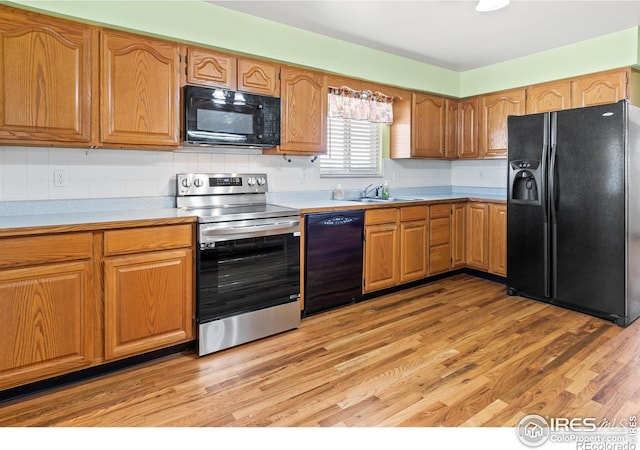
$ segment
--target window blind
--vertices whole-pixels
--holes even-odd
[[[347,176],[351,177],[366,176],[381,176],[381,124],[363,120],[345,119],[337,117],[327,117],[328,139],[328,153],[320,156],[320,175],[326,177],[333,177]]]

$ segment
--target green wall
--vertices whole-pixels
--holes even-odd
[[[639,31],[637,27],[593,39],[493,65],[463,72],[457,72],[287,26],[196,0],[168,1],[41,1],[17,0],[3,3],[112,27],[133,30],[146,34],[215,47],[232,51],[300,65],[392,85],[459,97],[463,97],[621,67],[638,65],[640,60]]]
[[[461,73],[461,87],[460,96],[462,97],[516,87],[577,76],[584,74],[622,67],[635,66],[640,60],[638,45],[638,26],[626,30],[550,50]]]

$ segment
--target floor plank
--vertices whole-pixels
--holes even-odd
[[[191,353],[180,354],[35,395],[0,404],[0,426],[180,426],[258,426],[350,426],[513,426],[526,414],[612,418],[637,415],[640,402],[640,320],[625,329],[603,320],[527,299],[507,296],[503,285],[468,275],[459,275],[305,318],[299,329],[200,358]]]

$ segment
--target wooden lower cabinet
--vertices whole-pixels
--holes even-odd
[[[489,266],[489,241],[488,237],[489,217],[488,204],[483,202],[468,202],[466,213],[467,217],[466,242],[466,266],[487,272]]]
[[[0,354],[0,391],[102,364],[106,361],[168,347],[195,339],[193,258],[194,225],[189,223],[125,229],[84,231],[0,238],[0,344],[4,350]]]
[[[429,206],[415,206],[413,207],[404,207],[400,209],[400,283],[408,282],[427,277],[428,272],[428,223],[427,221]]]
[[[466,264],[466,202],[460,202],[451,204],[451,269],[456,269],[464,267]]]
[[[489,204],[489,272],[498,275],[506,277],[507,273],[507,267],[506,263],[507,255],[506,247],[507,239],[506,205],[500,204]]]
[[[192,310],[191,306],[192,290],[191,276],[192,270],[192,252],[189,248],[115,257],[105,260],[105,359],[118,358],[133,355],[187,341],[193,338]]]
[[[451,235],[450,224],[450,203],[430,205],[429,234],[429,276],[450,270],[451,259],[450,246]]]
[[[501,276],[506,276],[506,204],[472,201],[456,201],[444,203],[405,207],[391,207],[365,211],[365,234],[363,292],[368,293],[393,287],[457,269],[467,267]]]
[[[363,292],[366,293],[395,286],[399,283],[399,241],[398,208],[387,208],[386,209],[372,210],[365,213],[364,275]]]
[[[93,345],[94,306],[97,302],[94,287],[94,271],[91,233],[71,233],[55,235],[0,239],[0,252],[1,256],[0,269],[0,345],[4,349],[0,354],[0,390],[70,372],[87,367],[94,362]]]
[[[120,358],[188,341],[194,338],[193,305],[193,228],[189,225],[170,225],[109,231],[105,232],[104,244],[105,352],[105,359]]]

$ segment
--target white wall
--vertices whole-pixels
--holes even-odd
[[[454,161],[452,164],[451,184],[455,186],[477,187],[490,188],[501,188],[506,189],[507,183],[507,159],[499,159],[497,160],[466,160]]]
[[[293,191],[332,190],[338,182],[345,189],[360,189],[371,183],[380,183],[387,178],[391,187],[448,186],[456,179],[466,177],[456,175],[459,171],[458,166],[464,163],[464,173],[468,162],[456,162],[432,160],[383,160],[384,175],[380,178],[319,178],[319,161],[312,163],[310,157],[291,157],[292,163],[285,161],[283,157],[257,154],[223,154],[125,150],[0,146],[0,201],[171,196],[175,195],[175,174],[183,172],[266,172],[269,179],[269,187],[272,192]],[[490,168],[497,163],[491,160],[483,169],[486,175],[482,183],[469,183],[464,186],[494,186],[497,170]],[[54,187],[53,176],[54,170],[65,170],[67,181],[66,187]],[[505,187],[498,182],[495,187]]]

